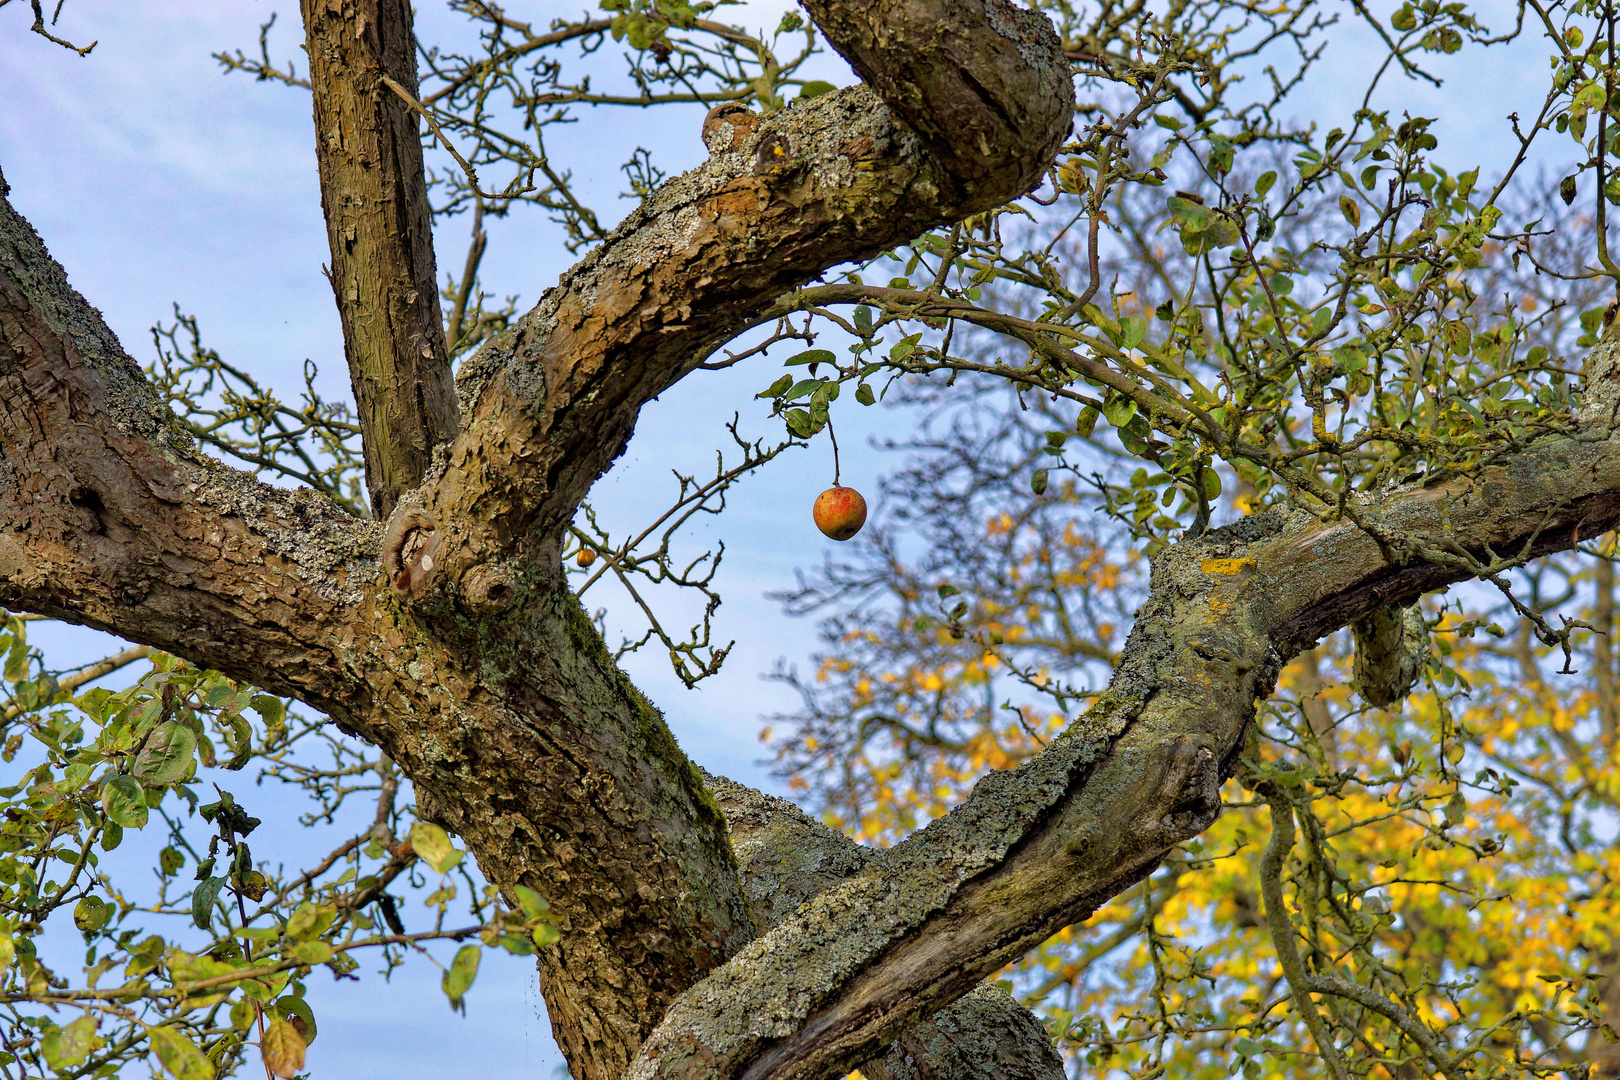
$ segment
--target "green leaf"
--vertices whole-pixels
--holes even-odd
[[[1353,229],[1359,229],[1360,221],[1360,207],[1349,195],[1340,195],[1339,200],[1339,206],[1341,213]]]
[[[297,942],[289,950],[293,956],[306,965],[313,965],[326,963],[332,959],[334,954],[332,948],[327,942],[319,940]]]
[[[833,363],[837,360],[833,352],[823,349],[812,349],[797,354],[784,362],[784,366],[797,366],[815,363]]]
[[[1205,468],[1202,472],[1203,485],[1205,497],[1212,502],[1220,497],[1222,490],[1222,482],[1219,474],[1215,469]]]
[[[1404,33],[1414,29],[1416,25],[1415,12],[1410,4],[1405,4],[1396,11],[1390,20],[1390,25],[1396,30]]]
[[[167,1026],[149,1028],[147,1033],[152,1051],[157,1056],[163,1067],[176,1080],[214,1080],[214,1068],[202,1051],[176,1029]]]
[[[188,725],[173,720],[159,725],[151,732],[136,759],[132,769],[133,775],[145,785],[161,786],[180,780],[190,768],[197,748],[197,735]]]
[[[755,396],[760,399],[780,397],[793,383],[793,376],[789,374],[784,374],[763,391]]]
[[[1035,495],[1042,495],[1046,491],[1048,484],[1048,470],[1044,469],[1038,469],[1033,473],[1031,481],[1031,488]]]
[[[814,392],[824,385],[825,380],[812,378],[802,380],[794,384],[791,388],[782,398],[786,401],[793,401],[801,397]]]
[[[119,774],[110,778],[103,788],[101,801],[104,813],[114,823],[120,826],[139,829],[147,822],[148,808],[145,801],[145,793],[140,783],[133,777],[126,774]]]
[[[1105,401],[1102,410],[1103,414],[1114,427],[1120,428],[1126,425],[1136,414],[1138,406],[1133,399],[1115,395],[1110,395],[1109,399]]]
[[[249,703],[251,708],[258,712],[271,730],[278,730],[284,725],[286,710],[285,703],[280,699],[273,696],[260,694],[252,697]]]
[[[811,99],[833,91],[837,89],[834,85],[828,82],[817,80],[807,81],[803,86],[799,94],[799,99]]]
[[[1179,196],[1171,196],[1167,201],[1167,207],[1172,217],[1190,230],[1201,231],[1209,225],[1211,216],[1208,207]]]
[[[97,1022],[93,1017],[86,1015],[78,1018],[64,1027],[52,1029],[42,1037],[41,1046],[47,1063],[53,1071],[60,1073],[82,1064],[91,1053],[105,1044],[105,1040],[97,1035]]]
[[[1135,348],[1142,340],[1145,335],[1147,324],[1146,320],[1139,316],[1127,316],[1121,319],[1121,343],[1125,349]]]
[[[937,591],[939,598],[943,600],[953,595],[957,595],[960,591],[957,587],[949,583],[939,585]]]
[[[306,940],[317,936],[322,933],[335,921],[337,913],[335,906],[328,904],[316,904],[306,901],[300,903],[288,920],[286,931],[288,936],[296,940]]]
[[[0,932],[0,980],[5,976],[15,958],[15,943],[10,933]]]
[[[464,945],[457,953],[450,967],[445,973],[442,980],[442,986],[453,1007],[459,1004],[476,977],[481,956],[481,948],[477,945]]]
[[[200,883],[194,891],[192,898],[192,912],[194,924],[204,931],[211,931],[211,921],[214,904],[222,887],[227,883],[225,877],[210,877]]]
[[[536,947],[545,948],[555,944],[560,938],[560,932],[554,924],[547,922],[541,922],[531,932],[531,937]]]
[[[857,401],[864,406],[869,406],[875,403],[874,395],[870,385],[865,382],[861,382],[858,386],[855,395]]]
[[[1277,178],[1277,172],[1269,170],[1260,175],[1255,182],[1255,193],[1257,197],[1264,197],[1274,184]]]
[[[445,873],[458,864],[464,853],[454,848],[447,833],[440,827],[429,822],[415,821],[409,831],[409,841],[414,852],[438,873]]]
[[[537,891],[522,885],[514,887],[523,914],[530,919],[540,918],[550,913],[549,902]]]

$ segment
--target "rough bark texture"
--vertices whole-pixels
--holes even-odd
[[[1428,653],[1428,632],[1420,611],[1413,607],[1403,609],[1397,606],[1380,610],[1353,622],[1351,626],[1355,649],[1353,676],[1361,697],[1374,706],[1385,707],[1406,696],[1414,685]]]
[[[420,483],[435,446],[452,438],[457,430],[456,404],[440,308],[417,115],[383,80],[390,79],[417,97],[416,50],[409,0],[299,0],[305,26],[323,204],[332,260],[329,275],[343,326],[346,357],[363,430],[367,480],[375,516],[387,517],[401,494]]]
[[[762,931],[778,925],[812,897],[862,871],[879,853],[815,821],[792,804],[726,779],[704,777],[724,810],[754,921]],[[875,1080],[931,1080],[947,1078],[985,1077],[1000,1080],[1063,1080],[1067,1073],[1041,1022],[998,987],[984,983],[945,1008],[907,1028],[882,1056],[860,1064],[862,1074]]]

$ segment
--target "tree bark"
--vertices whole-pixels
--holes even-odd
[[[436,446],[453,438],[459,423],[440,306],[418,119],[411,106],[388,85],[389,80],[417,98],[416,48],[409,0],[300,0],[306,34],[323,205],[332,261],[329,275],[342,325],[346,357],[364,441],[366,475],[374,516],[385,519],[403,493],[420,483]]]
[[[862,871],[879,856],[876,850],[860,846],[844,834],[821,825],[791,803],[758,792],[730,780],[704,775],[724,811],[754,922],[763,931],[780,924],[814,896]],[[873,1080],[966,1080],[978,1077],[996,1080],[1065,1080],[1064,1064],[1041,1023],[1002,989],[986,982],[935,1014],[912,1025],[879,1057],[860,1064],[860,1072]]]

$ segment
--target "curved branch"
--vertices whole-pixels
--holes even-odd
[[[1467,478],[1358,496],[1358,521],[1321,522],[1307,513],[1270,510],[1173,546],[1154,559],[1151,588],[1107,692],[1056,741],[1015,771],[990,774],[963,805],[880,857],[854,879],[823,893],[676,1001],[628,1074],[637,1080],[706,1076],[824,1080],[870,1057],[917,1017],[929,1014],[1062,927],[1086,918],[1110,897],[1149,874],[1172,846],[1206,828],[1220,811],[1219,785],[1230,771],[1259,700],[1271,692],[1282,664],[1326,633],[1380,609],[1469,576],[1464,561],[1425,562],[1416,551],[1510,552],[1520,561],[1568,548],[1620,522],[1620,439],[1614,438],[1620,394],[1614,329],[1586,361],[1586,390],[1573,436],[1549,435]]]
[[[620,227],[568,273],[511,332],[486,346],[457,376],[466,428],[451,450],[445,478],[423,494],[427,503],[480,521],[502,536],[559,535],[589,486],[623,449],[641,405],[698,366],[705,355],[774,299],[840,262],[869,257],[934,228],[1016,197],[1038,183],[1068,128],[1074,93],[1058,40],[1046,19],[992,0],[986,5],[883,6],[852,15],[829,3],[814,9],[835,43],[869,30],[890,43],[863,58],[881,95],[861,86],[803,101],[763,119],[746,115],[712,142],[708,164],[662,185]],[[908,52],[943,34],[923,56]]]

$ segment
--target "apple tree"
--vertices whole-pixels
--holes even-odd
[[[461,942],[443,977],[452,1001],[466,995],[484,947],[534,954],[557,1040],[575,1077],[1060,1076],[1063,1068],[1042,1025],[983,979],[1126,895],[1221,815],[1223,782],[1237,774],[1269,809],[1262,904],[1281,927],[1302,773],[1257,747],[1256,715],[1289,660],[1350,625],[1362,696],[1387,705],[1409,694],[1426,646],[1412,603],[1460,580],[1492,585],[1547,649],[1572,650],[1573,633],[1512,592],[1512,572],[1600,537],[1620,521],[1615,349],[1602,307],[1583,315],[1575,346],[1486,289],[1501,258],[1592,281],[1618,274],[1607,249],[1613,10],[1600,4],[1527,5],[1497,34],[1462,4],[1404,4],[1392,13],[1208,0],[1154,13],[1137,4],[808,2],[766,36],[718,21],[724,8],[666,0],[608,0],[599,16],[540,27],[484,0],[453,0],[480,32],[470,53],[419,46],[406,0],[302,0],[305,65],[247,53],[221,54],[224,66],[308,91],[352,402],[284,401],[250,371],[210,351],[186,316],[158,329],[159,361],[143,373],[9,202],[0,206],[0,602],[5,605],[8,782],[0,897],[6,1068],[103,1076],[142,1056],[181,1080],[235,1070],[254,1046],[268,1074],[295,1076],[318,1025],[300,990],[315,968],[350,975],[367,949],[397,962],[428,938]],[[591,573],[712,590],[714,579],[670,560],[667,533],[785,445],[749,442],[644,532],[618,541],[597,528],[586,497],[629,440],[640,408],[678,380],[752,364],[786,441],[831,438],[835,413],[930,387],[999,387],[1002,409],[1050,416],[1041,466],[1002,476],[1052,498],[1088,483],[1150,565],[1128,636],[1087,653],[1107,689],[1055,684],[939,581],[926,630],[980,642],[1058,707],[1037,753],[974,763],[970,794],[886,851],[861,847],[790,806],[696,769],[576,597]],[[1508,1043],[1538,1019],[1518,1014],[1476,1037],[1408,1004],[1376,968],[1275,932],[1280,1009],[1322,1070],[1339,1078],[1393,1061],[1450,1076],[1523,1069]],[[1554,64],[1516,124],[1522,152],[1500,177],[1454,161],[1424,119],[1369,107],[1380,79],[1427,78],[1426,59],[1545,32]],[[610,229],[546,150],[547,129],[583,109],[662,108],[700,128],[708,162],[673,178],[640,152],[625,167],[640,204]],[[318,816],[374,798],[370,826],[288,875],[252,858],[253,816],[228,774],[251,765],[304,788]],[[493,302],[478,274],[492,228],[516,212],[550,213],[578,262],[527,311]],[[1285,104],[1340,17],[1361,20],[1384,46],[1362,104],[1327,131],[1284,120]],[[1559,199],[1592,207],[1591,247],[1569,271],[1547,262],[1546,221],[1516,213],[1509,189],[1535,145],[1579,142]],[[103,666],[55,673],[26,644],[30,618],[101,628],[133,643]],[[648,606],[649,630],[689,682],[724,660],[704,624],[682,639]],[[155,899],[103,868],[130,833],[163,832]],[[40,954],[42,932],[70,919],[89,947],[82,979]],[[460,270],[441,282],[432,224],[462,214],[473,228]],[[849,62],[861,82],[839,90],[800,73],[822,40]],[[414,880],[444,912],[430,931],[404,926],[394,894]],[[1136,286],[1109,269],[1132,244],[1178,252]],[[153,671],[118,693],[92,687],[99,673],[143,659]],[[570,63],[620,50],[620,85]],[[57,46],[78,47],[33,3],[34,29]],[[1101,583],[1049,574],[1047,598]],[[1378,1018],[1362,1029],[1326,1020],[1349,1008]]]

